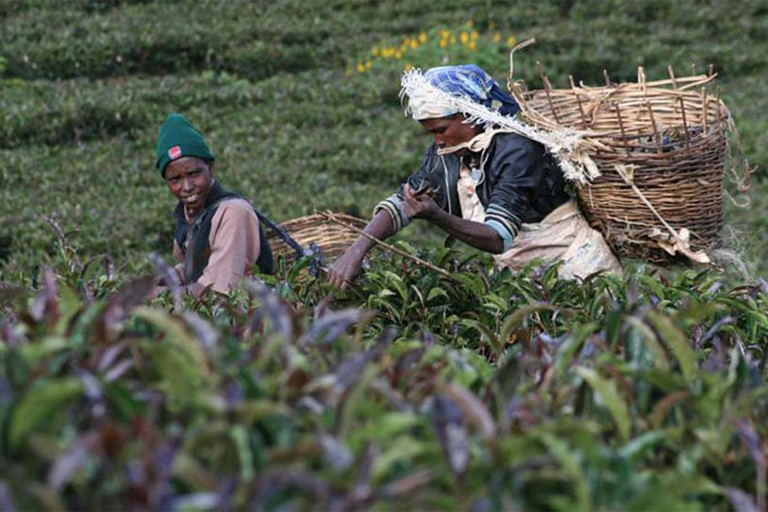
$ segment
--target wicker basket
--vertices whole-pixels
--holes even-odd
[[[340,255],[359,237],[359,233],[341,224],[333,222],[321,214],[317,214],[294,219],[283,223],[279,226],[297,242],[307,249],[314,243],[322,256],[327,259],[334,259]],[[294,250],[279,238],[274,231],[268,230],[267,237],[275,257],[282,255],[289,256],[295,254]],[[334,218],[361,229],[367,225],[366,221],[352,216],[341,214],[334,214]]]
[[[723,221],[723,182],[725,158],[728,150],[727,133],[731,125],[729,112],[712,89],[713,74],[676,78],[670,67],[670,79],[652,82],[646,80],[641,68],[638,73],[638,82],[598,87],[573,86],[568,89],[553,89],[543,74],[544,89],[522,92],[523,106],[522,114],[527,122],[541,125],[542,120],[556,126],[584,131],[603,148],[590,154],[602,174],[577,187],[579,202],[590,224],[603,233],[607,241],[619,255],[662,263],[679,262],[681,254],[697,261],[707,261],[706,252],[718,245]]]

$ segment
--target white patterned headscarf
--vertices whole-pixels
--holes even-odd
[[[420,121],[426,119],[447,117],[463,111],[459,105],[450,99],[467,100],[498,111],[501,115],[514,116],[520,108],[515,100],[503,92],[497,82],[488,74],[476,65],[460,65],[431,68],[425,73],[422,81],[412,80],[421,74],[421,70],[412,70],[404,75],[400,96],[408,96],[407,114]]]

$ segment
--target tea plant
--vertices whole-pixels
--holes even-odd
[[[357,289],[339,296],[307,271],[308,261],[283,266],[269,287],[253,279],[231,298],[209,295],[182,303],[167,294],[146,305],[152,278],[130,279],[95,269],[90,280],[70,271],[78,256],[70,251],[69,264],[41,271],[36,289],[3,287],[0,323],[0,482],[5,490],[3,508],[154,508],[359,509],[377,505],[402,508],[651,509],[763,506],[765,498],[765,456],[760,444],[765,435],[768,284],[728,289],[712,271],[684,272],[671,279],[643,267],[628,270],[626,278],[595,277],[582,283],[558,280],[556,268],[531,268],[519,275],[486,273],[486,260],[444,249],[420,255],[452,272],[449,279],[387,254],[376,255]]]

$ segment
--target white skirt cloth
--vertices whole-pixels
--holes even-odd
[[[509,268],[514,271],[519,271],[535,259],[539,259],[544,265],[562,260],[564,264],[559,267],[559,276],[570,279],[578,278],[583,279],[595,273],[607,273],[622,274],[621,266],[600,233],[590,227],[578,208],[576,201],[570,200],[553,211],[539,223],[522,224],[517,236],[508,251],[494,257],[496,268]],[[457,189],[463,218],[471,221],[484,222],[485,211],[475,191],[476,182],[467,168],[462,168]]]

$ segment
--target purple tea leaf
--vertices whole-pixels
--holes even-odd
[[[278,295],[257,278],[251,278],[244,281],[245,287],[261,304],[251,321],[251,327],[255,330],[259,323],[263,318],[267,318],[270,322],[273,330],[287,341],[293,341],[295,337],[294,320],[293,313],[289,307],[280,299]]]
[[[111,366],[118,357],[127,347],[127,342],[121,342],[110,346],[101,353],[96,366],[97,371],[101,373]]]
[[[312,495],[316,504],[327,503],[332,495],[330,484],[307,472],[296,470],[273,470],[264,473],[254,481],[254,493],[248,508],[255,510],[264,510],[270,497],[286,488],[293,487],[297,488]]]
[[[216,353],[218,338],[218,331],[198,315],[192,312],[186,311],[182,315],[193,334],[195,339],[200,343],[203,349],[209,357],[214,357]]]
[[[10,490],[5,482],[0,479],[0,510],[7,512],[16,512],[16,508],[13,502]]]
[[[377,497],[390,500],[395,499],[415,491],[431,482],[435,479],[435,474],[433,470],[427,469],[421,469],[412,473],[407,476],[383,486],[377,493]]]
[[[760,440],[758,435],[750,423],[744,420],[741,420],[736,422],[736,429],[739,436],[742,441],[746,446],[748,451],[756,466],[764,468],[766,467],[766,459],[762,450]]]
[[[151,253],[149,257],[155,267],[157,273],[161,278],[165,284],[170,289],[174,303],[174,311],[179,312],[183,309],[182,296],[182,284],[176,270],[171,266],[157,253]]]
[[[736,512],[760,512],[752,497],[743,490],[733,487],[725,487],[724,490],[727,497]]]
[[[190,494],[176,497],[172,499],[172,505],[171,510],[216,510],[220,501],[219,497],[216,493],[204,492],[200,492],[198,493]]]
[[[114,332],[136,306],[140,305],[154,288],[154,280],[150,277],[143,277],[131,281],[125,284],[110,298],[101,315],[98,321],[99,328],[105,336],[108,332]]]
[[[464,417],[460,408],[450,399],[438,394],[433,396],[431,410],[431,421],[436,431],[451,471],[457,477],[464,474],[469,465],[469,450],[468,437],[464,424]]]
[[[53,271],[48,267],[43,268],[43,280],[41,292],[35,299],[30,309],[30,315],[34,320],[39,322],[46,316],[50,316],[49,323],[55,323],[59,316],[58,299],[58,289]]]
[[[411,411],[411,407],[400,392],[393,388],[386,380],[377,377],[371,384],[371,388],[382,394],[387,401],[388,405],[399,412]]]
[[[48,485],[60,492],[70,480],[79,467],[87,460],[90,454],[97,444],[99,440],[98,434],[92,432],[84,435],[74,441],[66,452],[55,460],[47,477]]]
[[[118,363],[109,370],[103,376],[104,381],[108,383],[120,378],[129,370],[134,366],[134,361],[130,359],[126,359]]]
[[[494,443],[496,439],[496,425],[490,413],[483,403],[473,394],[464,388],[456,384],[448,383],[444,383],[440,385],[440,390],[453,400],[461,409],[466,417],[473,425],[485,438],[489,442]]]
[[[311,342],[320,346],[324,346],[334,342],[350,326],[360,322],[363,319],[369,315],[362,310],[356,309],[346,309],[344,310],[327,312],[313,323],[310,329],[299,339],[299,344]]]
[[[757,282],[760,289],[765,298],[768,299],[768,282],[763,278],[762,277],[758,277]]]
[[[349,468],[353,462],[353,457],[349,449],[336,438],[327,434],[319,434],[318,439],[319,443],[323,451],[323,458],[335,471],[342,472]]]

